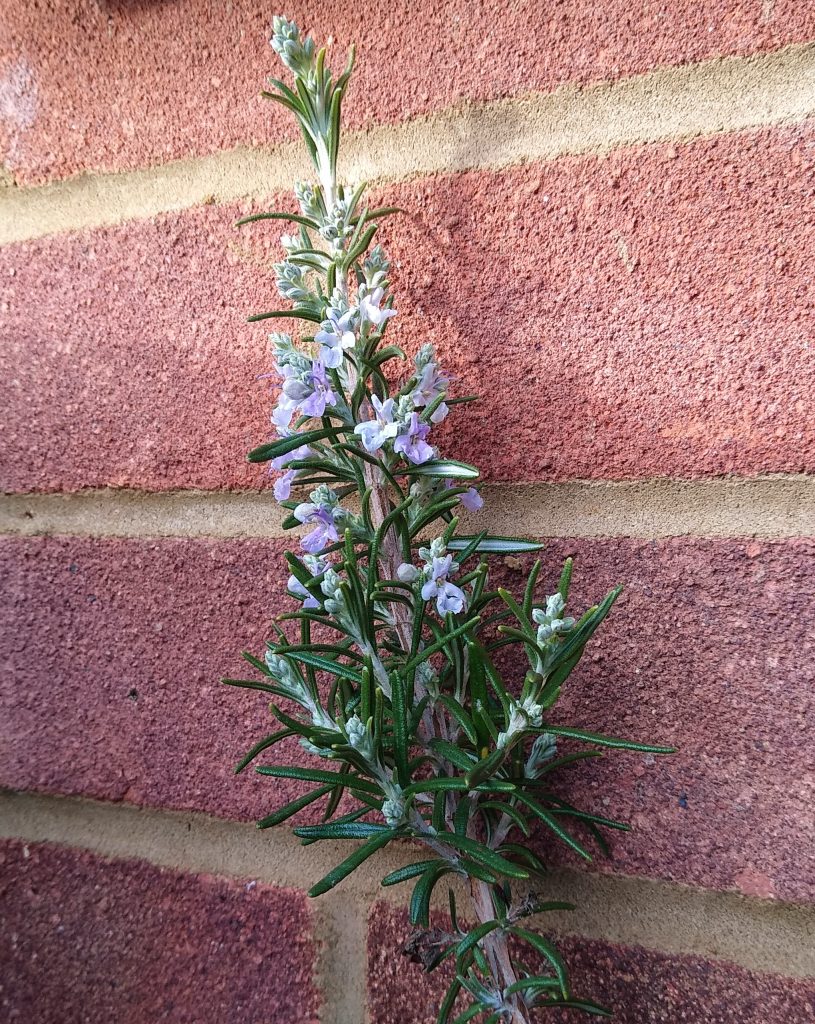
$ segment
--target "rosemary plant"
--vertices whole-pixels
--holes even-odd
[[[566,1006],[605,1016],[604,1008],[572,994],[566,965],[554,945],[529,919],[568,905],[535,897],[527,880],[544,874],[544,863],[524,842],[534,827],[589,860],[591,855],[575,826],[605,851],[602,829],[626,829],[627,825],[574,807],[555,791],[556,772],[607,747],[661,754],[669,749],[602,736],[549,721],[561,689],[620,592],[618,587],[578,617],[567,614],[572,563],[568,560],[552,593],[538,597],[539,562],[534,563],[520,597],[490,586],[487,556],[535,552],[541,545],[520,538],[461,534],[456,510],[481,506],[475,466],[443,458],[431,435],[457,404],[474,398],[454,395],[430,345],[422,345],[399,384],[397,369],[407,355],[384,338],[395,311],[386,255],[374,241],[380,220],[399,210],[365,206],[363,185],[353,189],[337,180],[341,104],[353,68],[353,54],[336,80],[326,64],[326,55],[290,21],[275,17],[271,44],[294,79],[292,87],[274,79],[265,95],[290,111],[300,126],[318,181],[294,186],[299,213],[262,212],[238,223],[282,219],[293,226],[280,240],[286,257],[275,266],[278,290],[291,308],[256,314],[251,321],[296,317],[307,326],[297,344],[284,332],[270,335],[280,387],[272,418],[276,438],[250,452],[250,462],[272,464],[275,496],[286,511],[285,528],[308,526],[298,553],[288,552],[288,593],[299,602],[298,610],[280,616],[262,657],[243,655],[262,678],[224,682],[266,692],[279,727],[248,751],[237,772],[287,737],[296,737],[316,766],[261,764],[259,774],[305,782],[309,790],[258,823],[261,829],[279,824],[311,804],[322,803],[322,823],[294,828],[304,844],[347,839],[350,853],[309,892],[325,894],[389,842],[411,840],[415,862],[383,877],[382,886],[413,882],[408,912],[416,929],[408,950],[429,972],[447,960],[456,965],[450,985],[440,999],[438,1024],[475,1020],[528,1024],[539,1010]],[[442,879],[469,896],[469,907],[459,916],[454,889],[449,889],[450,926],[430,929],[431,897]],[[495,652],[514,647],[528,660],[528,671],[501,671]],[[572,740],[592,749],[571,749]]]

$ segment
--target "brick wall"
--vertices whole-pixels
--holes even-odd
[[[623,1024],[665,1021],[796,1024],[815,1019],[814,679],[815,673],[815,339],[811,269],[815,248],[815,10],[799,0],[414,3],[296,3],[285,11],[343,51],[356,38],[361,54],[349,106],[344,171],[409,211],[384,230],[399,296],[398,341],[409,348],[432,339],[464,388],[486,396],[478,412],[457,413],[446,446],[484,467],[489,525],[547,539],[546,569],[575,553],[579,596],[588,600],[619,579],[628,583],[609,628],[569,694],[569,712],[587,726],[676,741],[681,753],[667,761],[627,754],[575,774],[573,784],[598,809],[608,792],[636,830],[615,840],[613,861],[586,869],[564,858],[551,876],[552,893],[577,900],[579,911],[556,920],[584,992],[612,1004]],[[342,888],[312,904],[303,895],[334,854],[249,825],[294,791],[230,768],[265,725],[264,701],[217,684],[238,667],[237,651],[262,642],[283,590],[281,518],[244,452],[263,437],[268,397],[254,379],[269,366],[264,330],[244,317],[272,300],[276,232],[234,230],[237,215],[273,204],[303,166],[291,126],[255,97],[274,60],[264,39],[272,11],[253,3],[6,2],[0,15],[0,316],[0,406],[5,410],[0,521],[4,616],[0,686],[0,886],[5,924],[0,942],[0,1018],[12,1021],[245,1021],[249,1024],[431,1023],[434,988],[394,952],[406,922],[370,862]]]

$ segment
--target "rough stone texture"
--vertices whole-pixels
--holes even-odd
[[[7,42],[0,70],[0,155],[20,183],[66,176],[88,168],[121,169],[251,143],[274,141],[292,132],[288,122],[257,97],[269,72],[279,73],[278,63],[266,44],[270,8],[247,0],[214,7],[196,0],[165,4],[15,2],[3,6],[0,31]],[[333,37],[335,60],[339,65],[351,40],[359,44],[359,64],[347,111],[352,125],[399,120],[463,100],[486,100],[578,82],[612,79],[660,66],[767,50],[815,36],[815,15],[808,4],[793,0],[765,3],[640,0],[611,0],[601,8],[572,0],[541,10],[532,2],[431,3],[373,2],[366,10],[312,2],[288,4],[287,11],[321,40]]]
[[[807,837],[812,834],[815,764],[810,737],[815,721],[815,632],[811,616],[815,546],[810,540],[780,544],[677,540],[649,541],[550,542],[543,556],[550,589],[566,554],[576,555],[572,606],[579,611],[596,602],[613,586],[622,582],[626,588],[565,690],[552,720],[622,737],[678,746],[678,754],[666,758],[610,752],[602,760],[566,769],[556,789],[580,807],[631,822],[634,832],[609,835],[614,860],[596,859],[595,869],[647,875],[738,890],[752,896],[808,901],[815,899],[815,854]],[[564,846],[546,836],[537,840],[545,860],[574,863]],[[523,575],[511,573],[514,591],[522,587]]]
[[[613,837],[614,860],[595,867],[806,903],[815,897],[811,836],[813,796],[813,604],[812,541],[773,543],[681,540],[654,542],[584,540],[552,543],[545,553],[544,587],[553,583],[566,552],[576,553],[575,606],[582,609],[620,580],[628,589],[565,692],[555,720],[645,741],[675,743],[681,751],[670,759],[613,752],[600,764],[573,768],[559,778],[558,791],[598,813],[633,821],[634,833]],[[0,688],[7,742],[0,758],[0,785],[205,811],[243,819],[266,813],[296,790],[249,774],[236,780],[229,771],[242,752],[268,731],[264,695],[219,687],[218,676],[242,671],[236,654],[244,645],[258,650],[281,594],[280,542],[114,541],[26,539],[1,544],[8,613],[2,649],[6,670]],[[547,860],[568,859],[546,836],[537,841]],[[516,590],[523,584],[519,570],[504,568],[504,577]],[[285,757],[302,754],[295,745]]]
[[[317,1024],[317,1001],[312,979],[316,952],[304,895],[259,884],[161,870],[138,861],[106,861],[88,854],[44,845],[27,847],[15,842],[0,843],[0,882],[4,923],[0,943],[0,1013],[5,1021],[44,1024],[144,1024],[161,1021],[177,1024],[242,1021],[252,1024]]]
[[[454,434],[440,432],[446,450],[479,462],[488,478],[504,480],[604,479],[814,470],[815,371],[809,348],[814,306],[807,283],[815,226],[799,212],[812,204],[814,124],[728,136],[679,147],[659,146],[492,173],[474,173],[394,186],[384,194],[412,212],[389,223],[383,235],[395,262],[398,309],[392,337],[413,350],[424,340],[436,341],[460,393],[478,392],[486,403],[456,411]],[[264,473],[242,461],[246,450],[266,437],[267,386],[254,378],[269,368],[265,326],[244,324],[245,314],[279,306],[268,269],[278,254],[278,230],[256,225],[240,234],[231,227],[236,208],[204,208],[125,227],[8,246],[0,254],[7,342],[0,357],[0,401],[8,411],[7,458],[1,483],[4,490],[52,490],[104,485],[156,488],[263,485]]]
[[[680,1021],[690,1024],[809,1024],[815,1012],[815,981],[795,981],[773,975],[757,974],[726,963],[689,956],[667,956],[637,947],[625,947],[571,937],[558,942],[570,968],[573,992],[604,1004],[614,1011],[614,1021],[623,1024],[670,1024]],[[410,931],[405,914],[380,902],[371,911],[369,935],[369,1007],[373,1024],[435,1024],[440,992],[446,979],[443,968],[429,977],[396,953]],[[577,1011],[546,1016],[546,1020],[569,1022],[588,1019]]]
[[[220,685],[220,677],[260,678],[239,656],[243,648],[259,654],[271,630],[271,616],[282,609],[286,578],[280,542],[237,544],[66,541],[54,540],[20,548],[8,541],[0,543],[7,569],[7,618],[0,689],[4,702],[1,784],[11,788],[28,788],[180,809],[197,809],[241,819],[259,818],[303,790],[295,783],[261,778],[250,768],[236,778],[231,770],[242,755],[275,727],[264,693]],[[300,760],[305,756],[297,744],[286,742],[275,749],[280,759]]]

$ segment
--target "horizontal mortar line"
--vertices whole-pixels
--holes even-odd
[[[687,480],[661,479],[616,482],[586,481],[485,485],[483,511],[464,516],[461,528],[540,537],[631,537],[649,539],[678,536],[780,538],[815,536],[815,476],[777,475],[760,477]],[[61,535],[131,538],[272,538],[284,536],[281,511],[269,491],[190,491],[154,492],[133,490],[103,489],[74,492],[0,495],[0,535],[23,536]]]
[[[681,143],[700,137],[802,120],[815,114],[815,42],[748,57],[729,57],[661,69],[611,82],[587,86],[565,85],[549,93],[539,93],[482,104],[463,104],[402,123],[348,132],[343,141],[341,170],[346,180],[380,182],[438,173],[501,168],[526,162],[551,160],[570,154],[601,154],[618,147],[671,141]],[[291,187],[292,182],[310,174],[300,142],[286,142],[269,149],[245,147],[132,171],[87,173],[60,182],[28,188],[11,187],[0,190],[0,245],[55,233],[112,225],[204,204],[260,198]]]
[[[578,906],[574,912],[550,913],[536,923],[550,931],[627,945],[635,945],[669,955],[686,954],[727,961],[751,970],[800,978],[815,977],[815,908],[750,899],[731,892],[711,891],[661,881],[560,869],[546,879],[546,898],[571,900]],[[324,842],[302,847],[287,827],[260,833],[254,826],[195,813],[147,809],[83,799],[0,791],[0,838],[32,842],[51,842],[92,852],[108,858],[136,858],[171,869],[220,875],[305,890],[351,852],[348,843]],[[356,932],[359,928],[360,911],[380,899],[404,906],[408,891],[403,887],[380,887],[383,875],[415,859],[408,844],[392,844],[345,879],[337,893],[355,905]],[[324,911],[337,928],[337,906]]]

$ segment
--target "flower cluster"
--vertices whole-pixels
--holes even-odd
[[[430,546],[419,548],[419,554],[426,564],[422,575],[424,582],[420,592],[424,601],[435,600],[438,614],[443,616],[449,613],[459,614],[466,608],[467,598],[463,590],[451,582],[449,577],[458,573],[460,566],[447,551],[443,539],[437,537]]]
[[[521,598],[489,585],[489,555],[526,555],[542,547],[532,540],[459,531],[459,514],[481,508],[478,468],[443,456],[441,426],[458,404],[475,397],[457,395],[431,344],[420,346],[412,361],[391,337],[400,330],[385,252],[374,240],[381,220],[399,210],[365,206],[363,186],[353,189],[337,181],[340,112],[353,61],[335,78],[322,51],[285,18],[275,18],[271,44],[295,79],[294,89],[273,79],[269,96],[297,117],[317,179],[294,186],[299,213],[257,213],[241,221],[282,220],[292,224],[280,239],[284,257],[274,266],[277,290],[289,308],[256,314],[251,320],[283,317],[301,322],[299,334],[272,333],[275,396],[271,440],[250,452],[250,461],[271,464],[285,529],[300,528],[299,550],[287,552],[287,591],[297,605],[278,617],[264,656],[244,655],[262,679],[225,681],[265,692],[268,712],[283,726],[257,743],[237,767],[239,771],[280,741],[294,736],[318,765],[263,763],[256,769],[266,776],[297,780],[312,787],[258,822],[263,828],[280,823],[317,800],[324,803],[321,822],[294,829],[304,842],[362,840],[311,889],[311,896],[326,893],[387,842],[408,838],[423,848],[419,859],[386,875],[384,885],[415,879],[409,912],[414,926],[430,930],[431,898],[440,879],[464,878],[477,924],[469,931],[458,923],[453,889],[449,899],[454,932],[437,939],[425,965],[429,971],[449,956],[456,966],[436,1020],[446,1024],[468,996],[471,1003],[456,1020],[484,1019],[492,1024],[531,1024],[539,1008],[603,1010],[571,994],[566,966],[549,940],[517,924],[521,918],[560,905],[513,899],[514,881],[546,873],[535,851],[519,844],[535,828],[591,860],[575,822],[605,847],[600,829],[626,827],[608,817],[573,807],[558,796],[548,773],[582,757],[581,753],[556,756],[558,739],[659,753],[666,750],[569,728],[548,717],[589,639],[608,614],[619,588],[577,620],[566,614],[572,560],[565,564],[556,593],[536,602],[540,560],[531,565]]]
[[[298,504],[294,510],[294,517],[301,523],[315,528],[303,538],[301,544],[304,550],[310,554],[318,554],[331,544],[338,542],[339,538],[338,528],[345,522],[353,519],[349,512],[340,506],[336,492],[326,485],[322,484],[311,492],[309,501]]]
[[[278,289],[283,297],[307,311],[320,309],[319,329],[296,346],[289,334],[270,334],[280,391],[270,419],[279,438],[303,435],[303,444],[271,459],[271,468],[282,475],[275,481],[274,494],[282,503],[290,499],[293,484],[308,473],[292,465],[313,459],[337,463],[336,455],[325,445],[312,446],[307,439],[313,430],[312,420],[333,421],[338,428],[350,431],[362,451],[380,460],[384,473],[399,473],[412,466],[433,466],[439,459],[439,449],[430,442],[431,429],[445,420],[451,409],[446,399],[452,380],[441,369],[432,345],[424,344],[415,356],[411,375],[393,394],[381,393],[387,378],[376,373],[376,384],[354,413],[353,393],[359,387],[364,351],[379,342],[396,312],[391,303],[388,278],[389,264],[380,245],[374,247],[363,262],[355,293],[326,254],[310,247],[316,243],[305,226],[299,236],[283,235],[281,240],[288,258],[275,266]],[[346,190],[330,205],[320,185],[300,183],[296,188],[300,207],[316,234],[331,242],[336,263],[342,264],[357,210],[356,199]],[[294,517],[316,528],[302,540],[303,551],[314,554],[341,540],[338,528],[345,515],[336,497],[321,496],[294,508]],[[444,465],[438,475],[430,472],[410,483],[409,491],[414,501],[410,514],[413,519],[443,491],[454,492],[464,509],[475,511],[484,504],[476,486],[458,487]],[[466,607],[458,589],[446,581],[451,568],[441,562],[427,574],[427,601],[435,597],[440,614]],[[321,275],[335,282],[328,301],[318,283]]]

